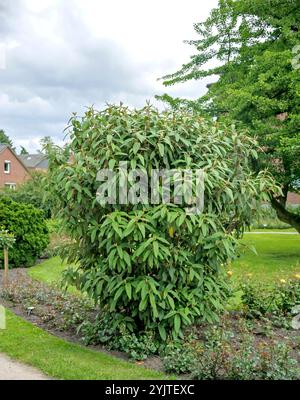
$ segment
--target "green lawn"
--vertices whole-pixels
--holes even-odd
[[[67,264],[61,261],[60,257],[53,257],[33,267],[28,270],[28,274],[33,278],[39,280],[48,284],[57,283],[61,279],[61,275],[63,271],[67,268]]]
[[[35,266],[28,269],[28,273],[32,278],[43,282],[49,285],[56,284],[60,282],[62,277],[62,273],[69,265],[62,261],[60,257],[53,257]],[[68,288],[68,292],[73,293],[80,293],[75,287],[69,286]]]
[[[119,379],[124,380],[133,379],[131,380],[160,379],[168,379],[168,377],[162,373],[144,368],[128,362],[123,361],[109,355],[91,350],[63,340],[52,335],[24,320],[18,317],[9,311],[7,311],[7,330],[0,330],[0,351],[15,359],[19,360],[35,367],[52,377],[65,380],[114,380]]]
[[[232,264],[233,278],[238,280],[246,278],[248,274],[252,274],[251,279],[261,280],[269,282],[288,278],[296,274],[300,274],[300,235],[270,234],[246,234],[241,242],[242,244],[256,247],[257,255],[249,249],[241,247],[242,255]]]
[[[293,228],[275,228],[251,228],[250,232],[267,232],[295,232],[297,231]]]

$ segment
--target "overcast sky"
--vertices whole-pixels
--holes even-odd
[[[99,109],[107,102],[123,102],[131,106],[141,107],[148,98],[154,103],[154,95],[167,92],[172,95],[181,97],[196,98],[205,91],[205,82],[190,82],[166,89],[157,79],[165,74],[176,71],[193,53],[193,48],[183,43],[183,40],[195,38],[193,23],[203,20],[208,16],[210,10],[217,5],[217,0],[202,1],[198,0],[58,0],[0,0],[0,128],[4,129],[17,146],[23,145],[32,152],[39,148],[39,140],[46,135],[51,135],[56,143],[61,143],[64,136],[63,131],[72,112],[83,113],[85,107],[93,104]]]

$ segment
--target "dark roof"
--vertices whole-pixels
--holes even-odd
[[[27,168],[38,168],[47,169],[48,167],[48,162],[47,157],[43,154],[24,154],[18,156],[22,162],[26,165]]]

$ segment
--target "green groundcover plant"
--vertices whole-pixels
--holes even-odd
[[[49,237],[47,225],[43,217],[43,212],[33,207],[33,206],[15,202],[8,198],[0,197],[0,226],[14,235],[15,242],[9,251],[9,265],[15,267],[28,266],[33,265],[36,260],[47,246],[49,242]],[[0,266],[1,268],[3,257],[3,251],[0,249]]]
[[[170,334],[174,338],[182,337],[184,327],[198,320],[214,322],[225,305],[228,290],[223,266],[235,256],[236,237],[243,232],[259,202],[266,197],[266,190],[276,190],[266,171],[254,176],[250,169],[250,162],[257,157],[255,141],[234,128],[182,112],[161,112],[149,105],[139,110],[131,110],[122,106],[108,106],[100,113],[90,108],[81,119],[73,115],[70,124],[70,144],[64,149],[56,148],[48,149],[50,160],[50,177],[49,184],[55,198],[58,214],[73,242],[68,251],[68,260],[79,264],[78,270],[66,274],[67,279],[95,300],[103,310],[108,312],[117,325],[126,327],[129,332],[154,331],[164,341]],[[97,172],[105,167],[119,173],[119,161],[127,161],[132,171],[137,168],[150,174],[153,169],[203,169],[205,178],[204,211],[198,215],[189,215],[185,209],[187,204],[99,204],[95,197],[98,187]]]
[[[300,306],[300,278],[299,274],[296,274],[295,279],[281,279],[278,283],[268,286],[257,283],[245,282],[239,287],[242,291],[241,299],[244,311],[247,316],[253,318],[261,318],[267,315],[273,315],[289,317],[291,320],[292,311],[296,306]]]
[[[299,379],[299,369],[297,365],[297,360],[291,356],[292,348],[282,341],[281,343],[274,341],[257,343],[253,337],[245,332],[242,337],[238,348],[233,340],[234,336],[232,332],[216,327],[212,327],[212,329],[206,333],[205,341],[202,346],[195,350],[194,354],[195,360],[191,367],[193,379],[208,380],[288,380]]]

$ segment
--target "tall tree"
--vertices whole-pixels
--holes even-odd
[[[197,40],[187,41],[198,50],[188,63],[184,64],[180,70],[163,78],[166,86],[194,79],[198,80],[207,77],[218,77],[217,81],[208,85],[208,92],[196,101],[174,99],[167,95],[159,97],[175,108],[188,108],[194,112],[209,113],[220,120],[234,120],[238,126],[247,128],[252,135],[257,136],[262,149],[258,161],[254,163],[254,168],[258,171],[268,167],[282,189],[282,195],[269,199],[281,220],[290,224],[300,232],[300,216],[287,209],[287,195],[289,191],[300,192],[300,64],[297,53],[300,49],[300,0],[220,0],[217,8],[213,9],[205,22],[195,24],[195,29],[199,36]]]
[[[21,146],[20,155],[24,155],[29,154],[25,147]]]
[[[13,143],[9,137],[7,135],[3,129],[0,129],[0,143],[9,145],[12,149],[13,147]]]

